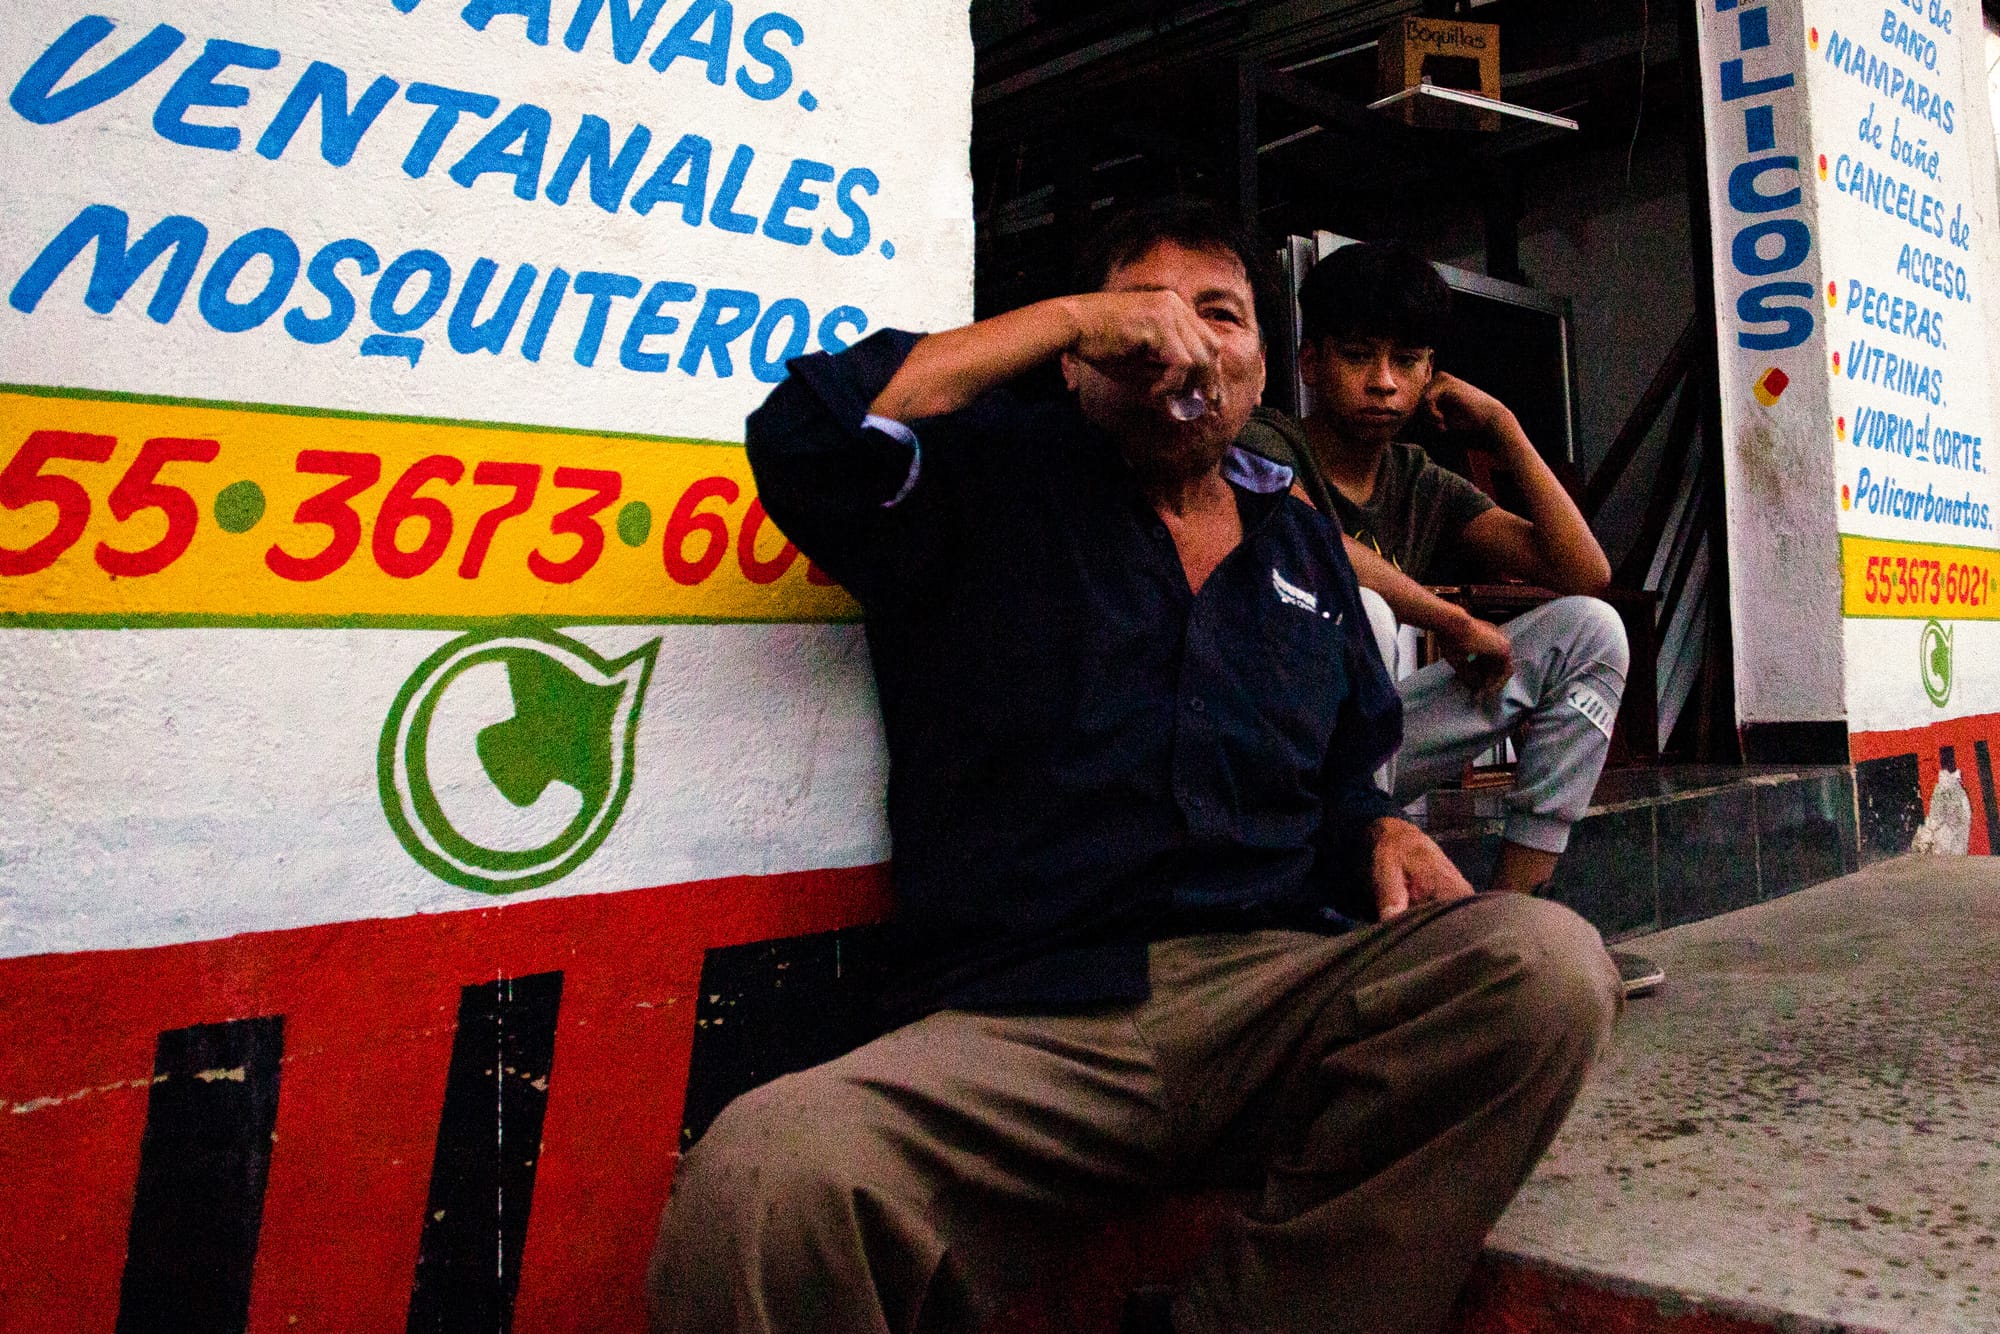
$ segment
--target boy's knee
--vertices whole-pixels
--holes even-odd
[[[1629,669],[1629,643],[1622,619],[1608,603],[1594,597],[1574,596],[1561,599],[1551,605],[1562,613],[1573,655],[1610,666],[1622,677]]]

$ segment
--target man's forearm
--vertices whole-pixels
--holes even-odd
[[[1073,346],[1079,333],[1068,297],[1040,302],[966,326],[929,335],[916,344],[891,380],[871,404],[871,413],[902,422],[911,422],[960,410],[989,389],[1015,378]]]
[[[1542,579],[1558,592],[1596,594],[1608,585],[1612,574],[1606,556],[1580,511],[1510,412],[1494,426],[1491,433],[1500,456],[1508,464],[1522,492],[1527,519],[1534,527],[1533,544],[1542,564]]]

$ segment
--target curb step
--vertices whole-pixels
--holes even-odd
[[[1443,1334],[1883,1334],[1877,1327],[1823,1322],[1744,1302],[1702,1299],[1608,1275],[1596,1274],[1488,1250],[1468,1282]]]

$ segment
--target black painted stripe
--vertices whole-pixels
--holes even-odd
[[[246,1327],[279,1094],[284,1016],[266,1016],[167,1031],[159,1034],[121,1288],[116,1334],[240,1334]]]
[[[1974,752],[1983,801],[1983,810],[1990,855],[2000,855],[2000,809],[1996,809],[1996,795],[1993,763],[1987,739],[1981,738],[1974,741]]]
[[[1865,863],[1909,851],[1914,833],[1925,819],[1918,753],[1911,752],[1858,762],[1855,767],[1862,856]]]
[[[506,1334],[510,1329],[532,1199],[556,1040],[563,974],[552,972],[463,987],[440,1121],[407,1323],[408,1334]]]
[[[833,1059],[874,1038],[883,1030],[878,1001],[891,973],[885,939],[879,927],[866,926],[707,950],[685,1089],[681,1149],[689,1150],[728,1103],[740,1094],[779,1076]]]

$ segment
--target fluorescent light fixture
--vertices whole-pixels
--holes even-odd
[[[1491,98],[1472,92],[1442,86],[1426,81],[1416,87],[1406,88],[1369,104],[1370,110],[1380,110],[1413,98],[1432,99],[1477,110],[1516,117],[1566,130],[1579,130],[1579,123],[1571,118]]]

